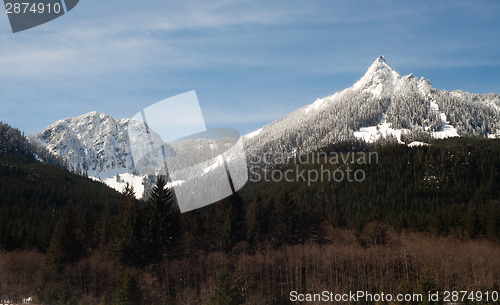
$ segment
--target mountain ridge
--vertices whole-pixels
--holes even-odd
[[[261,151],[292,152],[299,147],[304,151],[313,150],[335,142],[364,140],[369,142],[380,141],[406,143],[418,140],[424,142],[429,139],[456,136],[483,138],[500,136],[500,95],[495,93],[485,94],[476,94],[463,91],[450,91],[434,89],[429,80],[423,77],[418,78],[412,74],[402,76],[391,68],[383,56],[379,56],[370,66],[364,75],[350,87],[319,99],[311,104],[298,109],[280,119],[244,136],[247,148]],[[45,147],[54,154],[63,158],[72,170],[102,178],[108,178],[124,173],[132,173],[135,167],[132,159],[129,140],[127,135],[129,119],[115,119],[104,113],[93,111],[74,118],[68,118],[55,122],[37,134],[28,136],[31,141]],[[162,141],[156,133],[154,141]]]
[[[461,91],[448,91],[435,89],[429,80],[423,77],[418,78],[411,74],[402,76],[391,68],[383,56],[379,56],[370,66],[365,74],[350,87],[323,98],[319,98],[311,104],[298,109],[282,118],[267,125],[247,136],[249,142],[248,146],[265,147],[288,152],[293,151],[294,147],[301,146],[314,149],[333,142],[358,140],[363,138],[354,134],[362,128],[376,127],[385,123],[407,138],[442,137],[431,132],[439,132],[445,126],[456,128],[459,136],[484,138],[490,136],[500,136],[500,95],[495,93],[478,94]],[[313,137],[304,137],[305,133]],[[385,140],[379,137],[374,140]]]

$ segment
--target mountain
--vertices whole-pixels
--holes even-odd
[[[56,122],[36,134],[28,136],[30,142],[44,148],[53,154],[63,159],[69,169],[74,172],[87,175],[94,179],[102,181],[118,191],[122,190],[126,182],[131,183],[134,187],[137,197],[141,198],[150,185],[155,182],[146,176],[161,174],[165,159],[167,156],[170,170],[183,164],[197,164],[223,152],[234,144],[231,139],[225,138],[211,140],[203,139],[188,139],[170,144],[165,143],[157,133],[141,121],[130,119],[115,119],[106,114],[93,111],[74,118],[67,118]],[[140,160],[134,160],[134,156],[141,156]]]
[[[87,173],[91,176],[97,176],[102,172],[110,171],[114,174],[133,170],[133,166],[128,142],[127,127],[128,120],[116,120],[105,114],[99,113],[94,111],[75,118],[69,118],[57,121],[38,134],[27,136],[29,140],[42,146],[56,155],[64,159],[68,165],[69,169],[79,173]]]
[[[373,63],[362,78],[351,87],[326,97],[318,99],[313,103],[300,109],[245,136],[245,144],[248,149],[292,153],[298,148],[304,151],[310,151],[337,142],[362,140],[370,142],[379,141],[406,143],[456,136],[483,138],[500,136],[500,94],[475,94],[462,91],[447,91],[434,89],[428,79],[416,77],[412,74],[402,76],[389,66],[384,57],[380,56]],[[157,173],[162,164],[161,154],[157,149],[155,157],[148,159],[141,164],[134,164],[131,147],[152,145],[162,149],[166,147],[157,133],[130,119],[118,120],[99,112],[91,112],[81,116],[58,121],[37,134],[29,136],[30,141],[38,144],[65,161],[70,169],[102,180],[119,190],[123,187],[125,181],[133,182],[137,192],[142,193],[142,173]],[[216,155],[212,147],[218,147],[222,151],[228,147],[228,143],[223,141],[217,145],[217,140],[189,140],[168,145],[167,153],[178,158],[190,158],[195,151],[201,152],[208,151],[207,155]],[[129,143],[129,128],[134,128],[134,140],[142,143]],[[135,171],[144,168],[140,173]]]
[[[137,196],[141,198],[144,188],[142,184],[143,177],[133,175],[135,167],[133,160],[128,136],[131,119],[115,119],[106,114],[93,111],[74,118],[68,118],[55,122],[37,134],[27,136],[30,142],[44,148],[56,156],[63,159],[68,169],[74,172],[87,175],[92,178],[103,181],[120,192],[127,181],[134,186]],[[140,145],[151,142],[162,142],[159,135],[152,131],[147,136],[133,138],[141,143],[134,143]],[[140,127],[136,124],[131,124],[132,128],[140,129],[133,132],[139,134],[146,133],[144,126]]]
[[[373,63],[362,78],[351,87],[326,97],[317,99],[314,103],[299,109],[279,120],[271,123],[256,131],[246,135],[247,146],[267,150],[286,152],[291,153],[298,147],[305,150],[312,150],[334,142],[345,141],[363,140],[371,142],[379,140],[405,142],[453,136],[459,136],[479,138],[496,137],[500,136],[500,94],[475,94],[462,91],[448,91],[434,89],[428,79],[416,77],[412,74],[402,76],[390,67],[383,56],[379,56]]]

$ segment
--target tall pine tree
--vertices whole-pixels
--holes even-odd
[[[149,230],[148,234],[149,252],[149,257],[150,263],[157,263],[162,260],[163,255],[168,253],[172,248],[179,236],[181,228],[180,223],[180,212],[174,198],[171,188],[168,188],[166,181],[162,176],[159,176],[155,185],[152,190],[148,200],[149,208]]]
[[[122,192],[122,198],[119,206],[119,210],[117,232],[117,238],[115,248],[115,253],[119,261],[126,266],[140,266],[145,264],[144,256],[147,251],[144,240],[144,218],[143,211],[139,209],[138,204],[133,187],[127,183]]]
[[[64,207],[53,232],[48,251],[48,262],[56,271],[60,271],[64,264],[73,262],[80,257],[83,251],[82,246],[78,238],[77,233],[76,218],[74,210],[71,204],[69,204]]]

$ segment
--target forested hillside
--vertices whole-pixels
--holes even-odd
[[[88,215],[88,217],[95,217],[103,210],[106,205],[115,210],[118,193],[101,183],[93,181],[70,172],[61,166],[51,164],[47,160],[60,165],[59,160],[43,150],[30,144],[19,130],[12,128],[8,125],[0,124],[0,146],[2,150],[0,157],[0,249],[6,250],[23,249],[37,249],[41,251],[47,251],[55,224],[64,206],[73,206],[78,213]]]
[[[350,182],[345,178],[339,182],[325,180],[309,183],[303,180],[274,182],[270,179],[273,169],[266,169],[268,174],[267,179],[272,181],[264,181],[264,173],[260,173],[261,182],[248,184],[242,193],[249,202],[254,194],[260,194],[265,205],[272,207],[274,202],[278,201],[280,195],[287,191],[294,199],[298,208],[305,207],[307,211],[315,210],[324,219],[330,219],[335,226],[355,229],[371,221],[378,221],[389,224],[399,230],[404,228],[419,231],[446,233],[456,230],[475,236],[480,235],[500,238],[500,158],[500,140],[478,140],[454,138],[445,140],[434,140],[430,146],[409,147],[397,144],[383,145],[373,145],[360,142],[335,144],[321,149],[326,154],[334,153],[343,155],[354,154],[357,158],[371,152],[377,152],[378,162],[373,158],[372,162],[349,164],[350,158],[347,163],[333,164],[326,158],[316,160],[311,157],[307,160],[314,160],[314,164],[292,163],[277,166],[282,172],[290,168],[296,172],[326,169],[333,173],[338,168],[344,171],[348,165],[352,171],[362,170],[366,177],[362,182]],[[319,153],[310,153],[314,157]]]
[[[183,214],[179,213],[172,193],[165,188],[165,181],[159,178],[148,201],[137,201],[132,188],[125,188],[120,196],[102,185],[71,174],[59,168],[29,161],[14,163],[2,158],[1,191],[2,243],[0,247],[0,294],[19,301],[23,296],[32,295],[41,304],[224,304],[220,300],[231,300],[232,304],[289,304],[289,293],[293,290],[308,292],[326,290],[341,292],[364,290],[375,292],[424,292],[429,286],[437,289],[498,290],[500,246],[500,144],[499,140],[448,139],[433,142],[430,146],[370,145],[359,143],[341,143],[322,148],[323,153],[355,153],[355,159],[367,152],[377,152],[379,161],[368,164],[345,162],[286,163],[265,170],[315,170],[323,166],[331,171],[348,166],[365,171],[366,177],[362,182],[330,181],[305,183],[300,181],[250,182],[235,195],[207,207]]]
[[[0,156],[3,157],[37,159],[43,162],[59,165],[64,165],[63,161],[52,154],[44,148],[30,143],[21,131],[6,124],[0,121]]]

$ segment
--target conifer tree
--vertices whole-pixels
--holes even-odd
[[[71,204],[64,207],[62,212],[53,232],[48,251],[48,261],[56,271],[60,271],[63,265],[74,261],[79,258],[82,252],[82,248],[77,236],[76,218],[75,213]]]
[[[468,234],[471,238],[473,238],[481,234],[482,232],[482,225],[480,221],[480,218],[476,209],[472,206],[470,206],[467,211],[466,215],[465,224],[465,228]]]
[[[406,277],[403,277],[398,287],[397,292],[399,294],[404,295],[408,295],[412,294],[412,291],[408,281]],[[407,301],[403,300],[400,301],[396,300],[393,299],[391,303],[389,304],[394,305],[411,305],[412,303],[411,301]]]
[[[159,176],[148,200],[149,206],[149,227],[148,238],[150,259],[152,263],[156,263],[160,261],[164,252],[170,250],[179,237],[180,229],[180,213],[178,207],[175,203],[173,194],[171,189],[167,187],[167,183],[163,177]]]
[[[110,220],[110,213],[109,204],[106,203],[103,211],[100,218],[98,226],[98,231],[97,233],[99,241],[99,247],[101,248],[105,248],[110,240],[111,236],[111,228],[112,228]]]
[[[119,210],[117,238],[117,242],[115,248],[115,252],[118,259],[121,263],[130,266],[139,266],[144,264],[144,254],[146,253],[146,249],[144,245],[143,218],[142,211],[138,208],[133,187],[127,182],[122,192],[122,198],[120,203]]]

